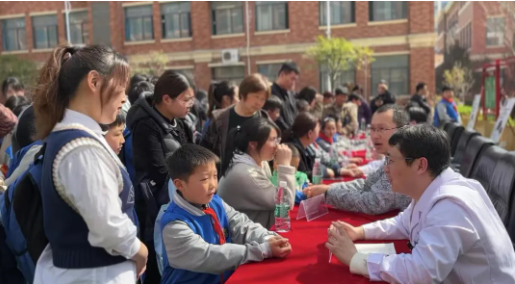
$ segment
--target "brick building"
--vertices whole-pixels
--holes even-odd
[[[303,56],[306,49],[313,45],[317,36],[326,34],[325,2],[308,1],[256,2],[94,2],[73,2],[69,20],[71,42],[75,44],[99,43],[109,45],[128,56],[132,64],[146,63],[152,51],[162,52],[169,59],[168,68],[182,70],[193,74],[197,84],[206,90],[211,80],[218,79],[238,80],[250,72],[259,72],[273,79],[281,62],[293,60],[300,66],[301,74],[298,88],[309,85],[325,90],[324,68]],[[341,82],[356,82],[364,87],[366,96],[375,95],[377,83],[382,79],[388,80],[392,92],[401,95],[412,93],[419,81],[427,82],[430,90],[434,93],[434,47],[435,43],[433,1],[421,2],[365,2],[331,1],[331,36],[344,37],[357,44],[369,46],[375,53],[375,61],[367,69],[346,71],[341,76]],[[14,54],[40,62],[49,56],[54,45],[67,42],[66,22],[63,2],[30,2],[0,2],[0,54]]]

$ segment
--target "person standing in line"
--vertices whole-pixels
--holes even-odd
[[[25,94],[25,89],[23,84],[18,78],[14,77],[8,77],[3,81],[2,86],[1,92],[2,90],[2,92],[0,96],[0,104],[5,104],[5,103],[10,97],[15,96],[24,96]]]
[[[384,105],[391,104],[395,104],[396,102],[396,97],[388,91],[388,86],[386,82],[387,81],[382,80],[378,85],[378,95],[372,100],[370,104],[372,112],[373,113],[382,106]]]
[[[277,80],[273,83],[271,91],[272,95],[276,96],[281,99],[283,103],[283,107],[281,111],[281,116],[276,122],[280,129],[284,131],[292,126],[296,116],[298,112],[296,103],[295,92],[296,83],[298,80],[300,72],[297,66],[294,62],[285,62],[280,68]]]
[[[370,125],[372,116],[372,112],[370,106],[363,97],[363,92],[362,88],[358,85],[357,85],[353,87],[352,93],[361,97],[361,103],[358,110],[358,120],[360,124],[363,118],[365,121],[366,125]]]
[[[95,45],[83,47],[58,46],[42,68],[34,101],[38,137],[46,142],[42,168],[40,193],[42,202],[44,229],[49,242],[37,262],[34,280],[34,284],[59,283],[98,283],[119,284],[134,283],[145,270],[148,253],[147,247],[137,238],[137,220],[134,208],[134,190],[128,174],[121,162],[105,140],[99,124],[108,124],[114,121],[126,99],[125,90],[129,80],[130,69],[127,59],[108,47]]]
[[[427,96],[429,93],[428,88],[426,83],[422,82],[421,82],[417,84],[416,89],[416,93],[412,95],[412,96],[409,103],[408,108],[411,106],[416,106],[420,107],[424,109],[427,115],[431,115],[431,107],[428,102],[427,100]]]

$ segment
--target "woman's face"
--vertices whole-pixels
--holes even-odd
[[[124,139],[123,132],[125,128],[125,124],[120,124],[122,125],[115,126],[109,129],[108,133],[105,136],[105,138],[112,150],[117,154],[119,154],[125,141]]]
[[[336,134],[337,130],[335,121],[330,121],[325,124],[325,128],[323,130],[324,135],[329,138],[331,138]]]
[[[260,150],[259,154],[262,160],[265,161],[269,161],[273,160],[274,157],[277,149],[277,147],[280,142],[280,138],[279,138],[276,130],[275,129],[271,129],[269,136],[267,140]]]
[[[97,122],[101,124],[110,124],[116,120],[116,116],[121,112],[123,104],[125,103],[127,99],[125,91],[126,87],[125,85],[120,85],[118,86],[108,86],[105,90],[105,94],[100,94],[101,88],[97,88],[94,92],[97,93],[100,103],[102,99],[101,95],[102,96],[111,96],[104,105],[99,108],[101,112]],[[108,84],[112,84],[113,80],[111,80]],[[107,93],[112,91],[112,94]]]
[[[171,102],[168,107],[167,107],[171,115],[175,118],[182,118],[186,117],[190,110],[193,106],[195,101],[195,96],[194,91],[192,88],[188,88],[183,92],[176,98],[171,100]]]
[[[310,143],[314,143],[318,137],[320,132],[320,125],[318,122],[316,126],[313,130],[309,131],[307,135],[310,142]]]
[[[262,92],[251,93],[247,94],[246,98],[242,100],[242,101],[248,109],[254,111],[252,112],[256,112],[263,108],[267,98],[267,95],[265,91],[260,91]]]

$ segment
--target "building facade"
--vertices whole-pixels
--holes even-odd
[[[304,52],[313,45],[317,37],[325,35],[327,27],[326,2],[309,1],[305,2],[292,1],[274,2],[259,1],[237,2],[178,2],[174,1],[148,2],[72,2],[67,31],[64,2],[29,2],[0,2],[0,55],[12,54],[40,62],[46,59],[55,45],[66,43],[69,36],[73,44],[107,44],[126,55],[133,65],[144,65],[153,51],[164,54],[168,60],[167,67],[191,73],[199,87],[207,89],[211,81],[225,79],[237,81],[249,73],[259,72],[274,80],[281,62],[295,61],[302,71],[297,89],[309,85],[322,90],[327,89],[324,67],[305,57]],[[375,2],[331,1],[331,36],[345,38],[356,44],[368,46],[374,50],[375,61],[362,70],[347,70],[340,75],[340,82],[355,82],[364,88],[366,97],[375,95],[379,80],[387,80],[392,92],[399,95],[413,93],[417,82],[427,82],[430,90],[434,93],[434,48],[436,40],[434,29],[434,5],[433,1],[417,2]]]

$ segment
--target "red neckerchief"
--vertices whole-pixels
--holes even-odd
[[[211,216],[213,228],[218,236],[219,238],[219,244],[222,245],[226,243],[226,241],[224,233],[222,227],[214,210],[213,209],[208,207],[209,208],[202,209],[202,213],[203,212],[207,215]],[[223,284],[224,282],[224,275],[222,272],[221,277],[221,283]]]
[[[452,104],[453,107],[456,112],[457,114],[458,112],[457,107],[455,103],[452,98],[449,99],[443,98],[444,100]]]
[[[320,138],[327,142],[327,143],[331,144],[333,143],[333,139],[328,137],[322,132],[320,132],[319,137]]]

